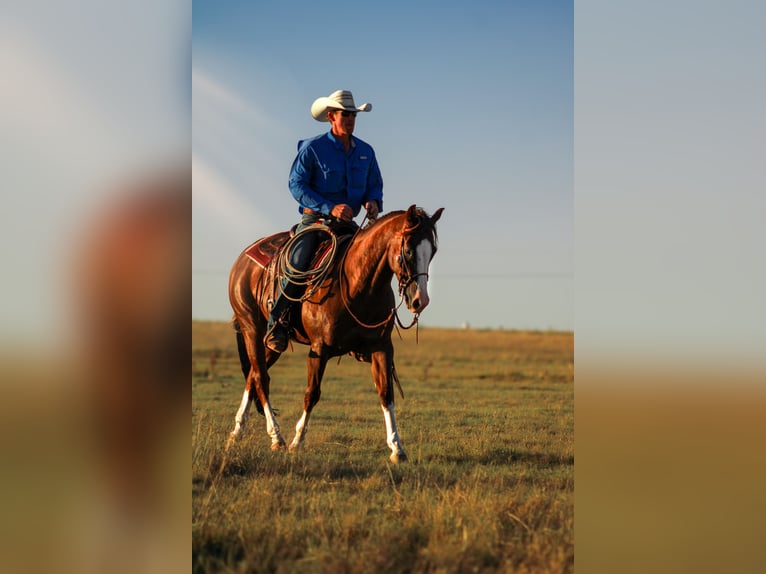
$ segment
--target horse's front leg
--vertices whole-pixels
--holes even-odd
[[[387,443],[392,452],[389,459],[395,463],[407,461],[407,456],[402,446],[399,436],[395,417],[393,383],[393,345],[389,343],[385,349],[372,353],[372,374],[380,400],[386,426]]]
[[[318,403],[321,393],[321,383],[327,362],[327,358],[321,348],[312,346],[311,350],[309,351],[307,363],[308,369],[308,383],[304,398],[304,411],[296,426],[296,433],[294,438],[289,447],[289,451],[294,451],[300,448],[303,444],[307,430],[309,418],[314,406]]]

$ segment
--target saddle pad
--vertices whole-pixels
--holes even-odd
[[[245,254],[256,263],[263,268],[267,267],[274,256],[290,236],[290,231],[284,231],[258,240],[249,247],[245,249]]]

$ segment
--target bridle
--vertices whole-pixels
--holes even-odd
[[[403,228],[399,252],[397,256],[397,260],[402,270],[402,274],[397,277],[399,288],[399,294],[402,299],[404,298],[404,293],[408,287],[420,277],[425,276],[427,282],[429,278],[428,272],[417,273],[412,271],[411,266],[404,253],[406,238],[412,235],[413,232],[420,227],[421,220],[418,220],[417,224],[411,227]]]
[[[352,311],[343,288],[344,266],[348,249],[344,251],[339,270],[340,293],[345,309],[360,327],[372,329],[386,326],[395,318],[399,327],[406,330],[411,328],[418,323],[419,313],[415,312],[412,322],[406,326],[400,320],[397,313],[398,309],[404,302],[406,289],[419,277],[425,276],[428,281],[429,273],[414,273],[404,253],[406,240],[421,224],[420,218],[414,226],[406,227],[402,230],[399,251],[396,259],[403,273],[397,274],[398,289],[400,300],[398,304],[392,308],[388,316],[383,320],[374,324],[368,324],[359,319]],[[349,246],[357,234],[364,228],[366,223],[374,221],[365,216],[365,219],[350,241]]]

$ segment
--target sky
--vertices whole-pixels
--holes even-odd
[[[71,324],[65,299],[68,250],[114,182],[178,156],[191,163],[194,178],[193,317],[230,319],[225,283],[228,269],[242,248],[256,238],[292,225],[298,217],[285,183],[297,141],[324,130],[308,113],[312,100],[342,87],[376,107],[357,121],[357,135],[374,145],[383,170],[388,211],[417,203],[430,211],[446,207],[439,224],[441,247],[432,265],[431,305],[420,319],[424,325],[575,329],[578,367],[614,359],[642,366],[660,358],[694,366],[718,358],[725,366],[762,365],[766,343],[763,215],[766,211],[764,38],[759,24],[766,16],[766,4],[756,1],[576,2],[574,24],[570,5],[522,2],[380,6],[333,13],[293,2],[287,15],[277,2],[259,2],[257,7],[218,2],[113,2],[80,0],[77,11],[58,10],[56,2],[5,2],[0,9],[0,168],[3,177],[0,252],[4,267],[0,305],[2,350],[23,343],[34,349],[56,332],[66,341]]]
[[[77,10],[63,9],[61,3],[43,0],[4,2],[0,8],[0,164],[2,204],[0,211],[0,254],[4,267],[0,305],[0,345],[4,348],[27,347],[39,350],[43,344],[70,342],[72,327],[78,323],[71,306],[72,268],[83,230],[93,225],[101,210],[115,200],[121,189],[154,170],[188,161],[190,145],[190,54],[191,8],[184,0],[120,2],[97,0],[77,0]]]
[[[241,250],[256,239],[286,229],[298,221],[297,206],[286,185],[298,141],[324,132],[328,127],[309,116],[310,103],[339,89],[352,90],[357,104],[371,102],[374,110],[358,117],[355,135],[374,146],[384,180],[384,211],[403,209],[414,203],[432,213],[439,207],[446,208],[438,226],[440,246],[430,270],[431,305],[420,317],[423,326],[573,330],[573,4],[565,1],[443,3],[439,2],[359,3],[350,10],[321,9],[311,2],[222,2],[194,0],[192,25],[193,319],[230,320],[227,286],[228,271]]]
[[[755,0],[714,1],[676,0],[667,3],[577,2],[575,89],[576,353],[579,366],[609,362],[646,369],[649,365],[688,365],[710,371],[720,369],[730,374],[744,370],[762,372],[766,367],[766,271],[764,215],[766,211],[766,112],[766,38],[761,27],[766,17],[766,3]]]

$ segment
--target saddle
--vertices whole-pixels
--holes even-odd
[[[267,237],[258,240],[245,249],[245,253],[248,257],[262,268],[266,268],[272,260],[278,253],[281,248],[293,234],[293,230],[276,233]]]
[[[295,235],[297,224],[288,231],[282,231],[256,241],[245,249],[244,253],[253,261],[262,268],[267,268],[290,238]],[[358,228],[356,223],[347,223],[335,221],[330,221],[326,225],[339,241],[339,245],[349,239]],[[319,243],[312,259],[311,268],[316,268],[331,248],[331,239],[327,238]]]

